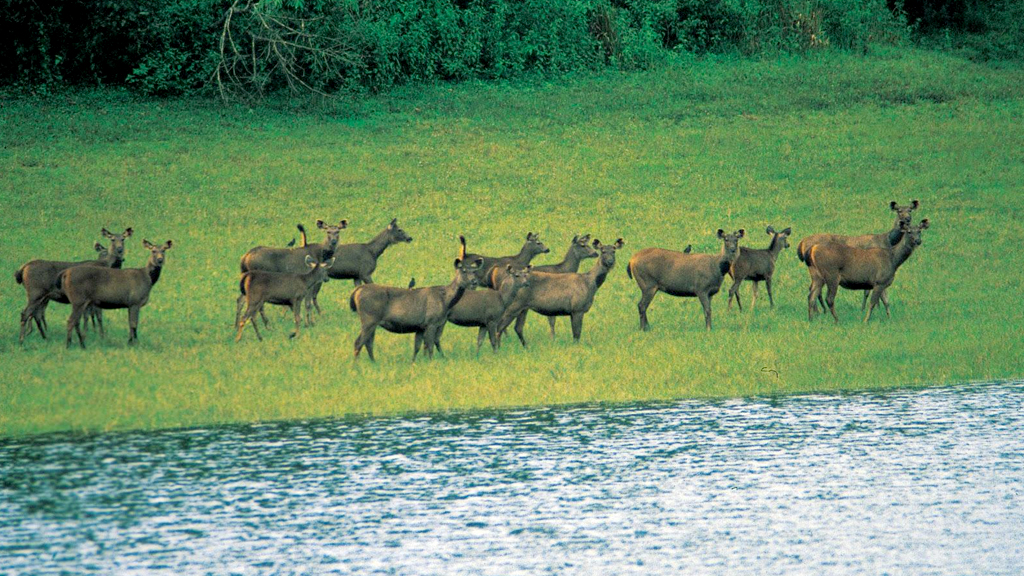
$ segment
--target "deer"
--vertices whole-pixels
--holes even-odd
[[[349,299],[350,310],[358,313],[361,324],[361,330],[354,344],[354,358],[357,359],[364,346],[371,361],[375,361],[373,347],[376,328],[381,327],[390,332],[401,334],[411,333],[415,334],[413,359],[414,363],[420,349],[424,344],[427,356],[432,359],[438,335],[445,323],[451,310],[459,301],[465,293],[478,285],[478,273],[483,264],[483,259],[478,257],[467,263],[462,258],[454,261],[455,275],[450,284],[418,288],[404,288],[385,286],[373,283],[363,284],[355,289]]]
[[[924,219],[916,226],[901,224],[903,235],[899,243],[891,248],[858,248],[836,243],[818,244],[811,247],[806,259],[811,279],[811,286],[808,296],[808,319],[812,322],[817,313],[816,302],[824,285],[828,286],[826,301],[835,322],[840,322],[833,303],[839,287],[855,290],[866,290],[871,292],[871,301],[862,321],[867,323],[879,301],[883,303],[887,317],[891,317],[886,290],[893,283],[896,272],[922,242],[921,232],[929,227],[929,219]]]
[[[15,274],[15,281],[25,287],[27,298],[27,303],[21,314],[21,322],[19,343],[23,345],[25,336],[31,332],[32,326],[30,322],[34,321],[42,338],[46,339],[46,331],[48,327],[45,317],[45,311],[50,301],[67,304],[68,300],[56,285],[61,273],[68,268],[87,265],[115,268],[121,268],[124,258],[125,250],[124,241],[133,234],[133,229],[129,227],[119,234],[114,234],[103,228],[100,233],[111,242],[109,250],[99,243],[94,243],[94,249],[97,253],[97,259],[77,262],[67,262],[40,260],[33,260],[21,266]],[[100,310],[92,308],[88,312],[90,318],[103,335],[102,314]]]
[[[322,262],[331,258],[338,246],[341,230],[347,228],[347,220],[342,218],[337,225],[331,225],[319,219],[316,222],[317,227],[325,232],[325,241],[317,244],[306,244],[305,239],[304,229],[300,228],[303,233],[303,246],[292,248],[283,248],[260,246],[251,249],[242,256],[240,263],[240,269],[242,273],[254,270],[283,273],[300,274],[306,272],[305,257],[310,255],[316,262]],[[318,303],[315,299],[313,304],[318,314],[321,313]]]
[[[141,268],[116,269],[93,266],[80,266],[69,268],[60,274],[59,281],[61,290],[67,297],[73,309],[67,321],[66,347],[71,347],[72,329],[76,330],[80,345],[84,350],[85,342],[78,322],[89,306],[104,309],[128,308],[129,330],[128,345],[134,345],[138,339],[137,329],[140,309],[148,303],[151,290],[160,278],[165,259],[165,252],[173,246],[170,239],[163,246],[157,246],[143,239],[143,246],[151,253],[146,265]]]
[[[550,249],[540,242],[538,233],[529,232],[521,249],[517,255],[498,257],[493,257],[476,254],[467,253],[467,247],[464,235],[459,235],[460,246],[459,257],[465,261],[473,261],[479,258],[483,263],[478,272],[478,282],[480,286],[495,288],[491,278],[491,272],[496,268],[503,268],[509,264],[519,268],[529,265],[532,259],[539,254],[549,253]]]
[[[372,275],[376,268],[378,259],[388,247],[401,243],[411,243],[414,239],[400,228],[397,221],[395,217],[384,229],[368,242],[362,243],[339,244],[334,251],[335,263],[328,271],[329,278],[338,280],[352,279],[357,287],[362,284],[373,282]],[[298,227],[301,237],[301,246],[306,246],[306,235],[304,227],[300,223]],[[317,299],[319,288],[313,293],[313,302],[319,311]]]
[[[888,232],[877,234],[870,234],[849,236],[836,234],[820,233],[809,236],[801,240],[797,247],[797,255],[799,260],[805,263],[810,250],[815,245],[825,243],[836,243],[858,248],[880,248],[889,249],[897,245],[903,236],[903,226],[911,224],[912,212],[918,208],[920,204],[918,200],[912,200],[911,204],[903,206],[898,205],[896,201],[889,202],[890,210],[896,212],[896,219],[893,226]],[[863,295],[862,310],[865,308],[870,291],[865,290]],[[820,302],[824,308],[824,301]]]
[[[530,286],[530,272],[534,267],[528,265],[524,268],[515,268],[508,263],[501,278],[497,283],[498,289],[485,288],[466,292],[458,302],[451,309],[447,319],[449,323],[463,327],[478,327],[476,352],[478,356],[485,336],[488,336],[492,349],[496,353],[500,345],[498,326],[506,309],[510,306],[519,290]],[[435,347],[440,354],[440,340],[444,326],[438,331]]]
[[[638,306],[641,331],[650,331],[650,325],[647,315],[648,306],[659,291],[678,297],[697,297],[702,306],[705,318],[706,330],[712,330],[712,319],[711,298],[719,291],[725,275],[729,271],[739,252],[738,241],[745,236],[744,228],[728,235],[721,228],[717,232],[717,238],[722,241],[722,249],[716,254],[690,254],[654,247],[644,249],[634,254],[627,266],[627,275],[635,280],[642,293]]]
[[[301,306],[304,301],[306,305],[306,325],[313,326],[311,310],[314,290],[328,279],[328,270],[334,263],[334,257],[324,262],[318,262],[308,254],[304,261],[307,271],[302,274],[283,273],[260,271],[250,271],[243,274],[240,280],[240,295],[236,302],[236,320],[237,329],[236,342],[241,340],[246,322],[251,323],[258,340],[263,341],[254,317],[258,311],[261,315],[264,304],[269,304],[289,307],[293,311],[295,322],[295,331],[290,334],[289,338],[294,338],[299,335],[301,320]],[[242,304],[246,304],[245,314],[241,314]]]
[[[582,236],[577,235],[573,238],[569,248],[562,261],[557,264],[541,265],[536,265],[531,268],[534,272],[557,273],[577,273],[583,260],[598,257],[598,252],[590,243],[590,233]],[[494,268],[491,273],[491,285],[498,285],[507,272],[500,268]],[[548,320],[552,338],[555,338],[555,329],[556,317],[550,316]],[[521,314],[525,317],[529,311],[524,309]]]
[[[527,346],[523,331],[525,317],[522,312],[528,309],[545,316],[570,316],[574,343],[580,343],[584,315],[590,310],[597,291],[604,283],[616,260],[616,251],[624,246],[623,238],[619,238],[614,244],[603,244],[597,239],[593,240],[592,245],[599,253],[598,260],[588,273],[556,273],[531,271],[529,275],[529,287],[521,288],[503,315],[499,325],[499,332],[503,332],[512,321],[516,320],[515,331],[523,347]]]
[[[728,293],[728,308],[730,308],[734,297],[741,312],[742,306],[738,292],[741,283],[745,280],[753,281],[753,294],[751,304],[751,310],[755,306],[758,293],[758,283],[764,280],[771,308],[774,307],[772,288],[772,280],[778,255],[784,249],[790,246],[788,239],[791,233],[791,228],[787,228],[777,233],[772,226],[767,226],[766,233],[773,237],[767,249],[756,249],[744,247],[739,247],[739,254],[729,269],[729,274],[733,281]]]

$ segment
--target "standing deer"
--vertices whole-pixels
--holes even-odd
[[[871,302],[862,321],[867,322],[880,299],[889,318],[889,308],[886,290],[892,284],[896,272],[922,242],[921,231],[929,227],[929,220],[924,218],[918,226],[902,225],[903,236],[898,244],[890,249],[884,248],[857,248],[835,243],[819,244],[812,247],[806,257],[811,279],[811,286],[808,296],[808,317],[812,321],[817,312],[816,299],[820,297],[822,286],[828,285],[826,303],[837,324],[838,320],[834,303],[838,287],[854,290],[866,290],[871,292]]]
[[[460,245],[459,257],[465,261],[473,261],[480,258],[483,263],[478,272],[478,285],[494,288],[491,277],[491,272],[496,268],[503,268],[510,264],[518,268],[527,266],[534,257],[551,251],[539,239],[539,235],[531,232],[527,235],[526,240],[519,253],[511,256],[497,257],[492,257],[476,254],[467,253],[466,240],[463,235],[459,235]]]
[[[879,234],[870,234],[849,236],[845,235],[822,233],[814,234],[801,240],[797,247],[797,255],[799,260],[805,263],[811,248],[815,245],[826,243],[835,243],[857,248],[879,248],[890,249],[899,243],[903,235],[903,227],[911,223],[912,212],[918,208],[920,204],[918,200],[912,200],[911,205],[899,206],[896,201],[891,201],[889,206],[897,215],[893,227],[887,232]],[[865,290],[863,296],[862,311],[866,305],[870,291]],[[824,308],[824,302],[821,303]]]
[[[770,307],[774,307],[772,288],[772,279],[778,254],[784,249],[789,247],[788,237],[791,233],[791,228],[787,228],[780,232],[776,232],[772,226],[768,226],[766,230],[767,234],[773,237],[767,249],[756,249],[744,247],[740,247],[738,256],[731,266],[729,274],[733,279],[733,283],[729,290],[728,306],[731,310],[733,297],[742,312],[742,306],[738,292],[741,283],[745,280],[753,281],[753,294],[751,304],[752,310],[755,305],[758,293],[758,283],[764,280],[770,303]]]
[[[264,304],[287,306],[293,311],[295,322],[295,331],[291,333],[290,338],[298,336],[300,328],[301,310],[302,302],[306,303],[306,326],[312,326],[311,312],[313,291],[327,280],[327,271],[334,262],[334,257],[325,262],[318,263],[311,256],[307,255],[304,262],[308,271],[303,274],[297,274],[256,271],[251,271],[243,274],[240,283],[241,294],[236,302],[236,319],[237,331],[236,342],[241,340],[246,321],[251,323],[258,339],[262,341],[254,316],[258,311],[261,315]],[[247,304],[244,315],[240,314],[243,303]]]
[[[500,342],[498,335],[498,327],[504,313],[520,290],[530,286],[530,272],[533,267],[529,265],[521,269],[516,269],[510,263],[505,269],[501,279],[497,281],[498,289],[485,288],[466,292],[449,313],[447,322],[464,327],[478,327],[477,344],[478,355],[485,335],[489,337],[493,351],[497,352]],[[441,353],[440,340],[444,327],[438,332],[435,344],[437,351]]]
[[[94,244],[94,248],[98,254],[95,260],[75,262],[65,262],[41,260],[33,260],[23,265],[15,274],[15,281],[25,287],[28,302],[21,314],[21,323],[19,343],[23,343],[26,335],[32,331],[30,321],[34,321],[41,337],[45,340],[48,327],[45,317],[45,311],[50,301],[67,304],[68,300],[59,288],[58,281],[61,273],[71,267],[89,265],[113,268],[120,268],[123,262],[125,251],[124,240],[132,235],[134,229],[130,227],[120,234],[114,234],[103,228],[100,233],[110,241],[110,248],[106,249],[99,243]],[[91,308],[87,313],[103,334],[101,310]]]
[[[536,272],[555,273],[577,273],[583,260],[598,257],[598,252],[590,243],[590,233],[583,236],[575,236],[563,260],[557,264],[532,266],[532,270]],[[491,285],[499,285],[499,275],[504,276],[506,272],[498,267],[491,272]],[[555,338],[555,330],[556,316],[548,316],[551,337]],[[520,313],[524,317],[521,322],[525,322],[525,318],[528,313],[528,308]],[[521,321],[517,320],[517,324]]]
[[[67,323],[66,346],[70,348],[73,328],[77,333],[81,348],[86,348],[78,321],[89,306],[105,309],[128,308],[130,335],[128,343],[132,345],[138,341],[137,331],[140,309],[148,303],[150,291],[160,277],[165,258],[165,252],[173,246],[170,239],[162,246],[156,246],[143,239],[143,246],[151,252],[146,266],[142,268],[116,269],[88,266],[73,267],[62,272],[59,279],[61,288],[72,306],[72,311]]]
[[[647,316],[647,310],[652,300],[659,291],[678,297],[697,297],[703,307],[707,331],[712,329],[711,299],[719,290],[725,275],[738,255],[738,241],[745,236],[745,230],[741,229],[729,235],[719,228],[716,235],[724,243],[718,254],[690,254],[658,248],[646,248],[633,255],[627,267],[627,275],[635,280],[642,293],[638,306],[641,330],[648,331],[650,326]]]
[[[620,237],[614,244],[603,244],[597,239],[593,240],[593,245],[599,252],[598,261],[588,273],[555,273],[533,272],[529,273],[529,286],[519,290],[510,306],[506,309],[499,326],[499,331],[504,331],[512,321],[516,320],[515,331],[522,345],[526,346],[523,328],[525,317],[522,312],[528,309],[545,316],[570,316],[574,343],[578,343],[581,337],[583,317],[591,308],[595,294],[605,281],[608,273],[614,266],[616,259],[616,251],[625,245]]]
[[[456,259],[454,265],[456,273],[452,281],[447,285],[411,289],[385,286],[378,284],[363,284],[353,291],[349,303],[352,310],[358,313],[361,324],[361,330],[354,344],[354,355],[357,359],[364,346],[371,361],[375,361],[373,349],[376,328],[380,326],[391,332],[402,334],[411,333],[415,334],[413,363],[421,347],[425,343],[427,356],[432,359],[438,333],[446,322],[451,308],[457,304],[467,290],[478,285],[477,274],[483,263],[482,258],[476,258],[471,264],[467,264],[461,259]]]

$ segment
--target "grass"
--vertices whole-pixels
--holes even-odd
[[[835,54],[766,61],[701,58],[641,74],[608,73],[520,83],[417,86],[379,97],[344,100],[314,112],[294,110],[287,101],[255,111],[199,100],[138,100],[120,92],[77,93],[45,100],[0,100],[0,197],[7,222],[0,234],[0,268],[9,272],[0,294],[8,328],[0,341],[0,437],[47,432],[179,427],[212,423],[570,403],[860,390],[1020,377],[1024,344],[1019,240],[1024,234],[1024,132],[1024,71],[1015,67],[990,67],[932,52],[892,50],[864,58]],[[542,318],[530,316],[526,351],[511,337],[499,353],[474,355],[475,331],[450,326],[445,331],[446,358],[410,365],[412,338],[378,331],[376,364],[350,357],[359,322],[346,306],[351,283],[330,283],[320,296],[326,312],[317,326],[289,342],[286,316],[275,308],[266,341],[232,342],[239,257],[254,244],[281,245],[294,236],[294,223],[349,218],[343,241],[366,241],[395,216],[416,241],[389,249],[380,261],[375,281],[403,286],[412,275],[420,286],[449,282],[459,232],[468,233],[471,250],[495,254],[514,253],[528,230],[539,232],[557,260],[577,231],[628,243],[585,321],[582,344],[572,345],[567,319],[552,342]],[[887,203],[917,198],[933,226],[892,287],[893,319],[860,323],[859,294],[840,294],[841,323],[806,321],[807,273],[791,249],[779,256],[774,311],[763,296],[756,311],[727,311],[723,294],[713,299],[715,330],[706,334],[698,301],[658,295],[649,312],[654,331],[637,331],[637,289],[624,272],[631,252],[650,245],[716,251],[715,230],[747,228],[746,246],[767,245],[766,225],[793,226],[794,243],[811,232],[882,232],[893,223]],[[63,348],[64,305],[50,305],[51,341],[32,335],[23,350],[17,345],[17,320],[25,294],[9,275],[29,258],[88,258],[102,226],[119,230],[133,225],[126,267],[144,264],[142,241],[175,240],[163,275],[141,317],[139,346],[128,348],[125,311],[107,312],[108,341],[88,335],[89,350]]]

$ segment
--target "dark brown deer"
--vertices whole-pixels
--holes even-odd
[[[929,227],[929,220],[924,218],[918,226],[902,225],[903,236],[898,244],[890,249],[884,248],[857,248],[835,243],[814,245],[806,257],[811,278],[811,286],[808,296],[808,316],[811,321],[817,313],[816,301],[824,285],[828,285],[827,305],[835,321],[839,321],[834,305],[835,297],[839,287],[855,290],[870,290],[871,302],[862,321],[867,322],[880,299],[889,317],[889,308],[886,290],[892,283],[896,272],[922,242],[921,231]]]
[[[501,279],[497,281],[498,289],[485,288],[466,292],[449,313],[448,322],[461,327],[478,327],[477,344],[478,355],[486,334],[489,338],[493,351],[497,352],[500,342],[498,335],[498,327],[504,313],[520,290],[530,286],[529,279],[532,266],[518,269],[509,264],[505,269]],[[438,332],[435,344],[437,351],[441,353],[440,342],[443,328]]]
[[[755,306],[758,293],[758,283],[764,280],[771,307],[774,307],[772,288],[772,281],[777,257],[782,250],[790,246],[788,239],[791,233],[791,228],[787,228],[780,232],[776,232],[772,226],[768,226],[766,230],[767,234],[773,237],[767,249],[756,249],[744,247],[739,247],[739,254],[729,270],[729,274],[733,279],[733,283],[729,290],[729,297],[728,301],[730,310],[733,298],[742,312],[742,306],[738,292],[741,283],[745,280],[753,281],[753,294],[751,304],[751,310]]]
[[[300,274],[281,273],[260,271],[251,271],[243,274],[240,283],[241,294],[236,302],[237,335],[236,342],[241,340],[246,321],[251,323],[259,341],[263,341],[254,318],[257,312],[261,313],[265,304],[291,307],[295,321],[295,331],[290,334],[290,338],[298,337],[301,320],[301,304],[306,303],[306,325],[312,326],[312,298],[315,288],[327,280],[327,271],[333,263],[333,257],[325,262],[318,262],[307,254],[305,261],[307,272]],[[247,304],[245,313],[241,314],[243,303]]]
[[[899,206],[896,201],[891,201],[889,206],[897,215],[893,227],[887,232],[879,234],[870,234],[849,236],[845,235],[822,233],[814,234],[801,240],[797,247],[797,255],[800,262],[805,262],[811,248],[815,245],[826,243],[837,243],[856,248],[881,248],[888,249],[897,245],[902,238],[903,234],[902,227],[911,223],[912,212],[918,208],[920,204],[918,200],[912,200],[911,205]],[[862,311],[866,303],[870,291],[865,291],[862,304]],[[824,302],[821,303],[824,308]]]
[[[620,238],[613,244],[602,244],[597,238],[592,243],[599,253],[598,261],[587,274],[531,272],[529,276],[529,286],[519,290],[511,305],[506,309],[498,329],[503,332],[512,321],[516,320],[515,330],[521,343],[525,347],[526,343],[523,331],[523,311],[528,309],[545,316],[570,316],[574,342],[578,343],[581,337],[583,317],[591,308],[596,292],[604,283],[608,273],[614,266],[616,259],[616,251],[624,245],[624,241]]]
[[[455,276],[449,285],[409,289],[371,284],[363,284],[355,289],[350,298],[350,308],[359,314],[362,329],[354,344],[354,355],[356,359],[364,346],[371,361],[375,360],[373,350],[375,332],[378,326],[393,333],[404,334],[411,333],[415,334],[413,362],[424,343],[428,357],[432,358],[438,334],[446,321],[451,308],[458,303],[466,291],[478,285],[477,274],[483,262],[481,258],[477,258],[468,265],[461,259],[455,259]]]
[[[711,299],[720,289],[724,277],[739,254],[738,241],[745,236],[745,230],[741,229],[729,235],[719,228],[716,235],[723,243],[722,249],[716,254],[690,254],[658,248],[647,248],[634,254],[627,267],[627,275],[635,280],[642,293],[638,306],[641,330],[647,331],[651,328],[647,316],[647,310],[652,300],[659,291],[678,297],[697,297],[703,307],[707,331],[712,327]]]
[[[21,314],[21,323],[19,343],[23,343],[26,335],[31,332],[31,321],[35,322],[41,337],[45,340],[48,327],[45,317],[45,311],[50,301],[67,304],[68,300],[59,287],[59,276],[65,270],[74,266],[90,265],[113,268],[121,268],[125,252],[124,240],[132,235],[133,229],[129,227],[122,234],[113,234],[103,227],[101,234],[110,241],[110,249],[105,248],[97,242],[94,247],[98,254],[95,260],[75,262],[64,262],[41,260],[33,260],[23,265],[15,274],[15,281],[25,287],[28,302]],[[101,310],[91,308],[88,312],[90,320],[103,332]]]
[[[563,260],[557,264],[532,266],[534,272],[557,273],[577,273],[583,260],[598,257],[598,252],[590,243],[590,233],[583,236],[575,236]],[[505,270],[496,267],[491,273],[491,284],[497,286],[500,282],[500,278],[506,274]],[[555,338],[555,330],[556,316],[548,316],[551,337]],[[521,321],[524,322],[529,310],[522,310],[521,314],[525,318]]]
[[[85,348],[84,339],[78,322],[89,306],[105,309],[128,309],[130,335],[128,343],[132,345],[138,341],[137,331],[140,308],[147,304],[152,287],[159,280],[165,259],[165,252],[173,246],[169,239],[163,246],[156,246],[143,239],[143,245],[151,253],[146,266],[142,268],[115,269],[92,266],[80,266],[67,269],[60,276],[60,286],[72,306],[72,311],[67,323],[66,345],[70,348],[73,328],[77,333],[81,347]]]
[[[497,257],[491,257],[478,254],[467,253],[466,240],[463,235],[459,235],[460,245],[460,258],[465,261],[473,261],[479,258],[483,263],[478,272],[478,285],[494,288],[491,277],[491,272],[496,268],[503,268],[510,264],[517,268],[526,267],[536,255],[551,252],[539,239],[539,235],[531,232],[527,235],[526,240],[519,253],[511,256]]]
[[[412,242],[413,238],[397,225],[397,219],[393,219],[385,228],[367,243],[339,244],[334,251],[335,263],[328,271],[330,279],[352,279],[356,287],[365,283],[372,283],[372,275],[376,268],[378,259],[388,247],[395,244]],[[313,296],[313,302],[319,311],[317,298],[319,291],[318,287]],[[305,230],[300,226],[300,231],[302,235],[302,245],[305,246]]]

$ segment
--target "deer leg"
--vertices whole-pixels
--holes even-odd
[[[571,324],[573,336],[574,343],[579,343],[581,335],[583,322],[584,313],[579,312],[571,314]]]
[[[38,304],[33,314],[38,328],[41,320],[41,336],[46,340],[46,333],[49,329],[48,323],[45,316],[45,312],[49,302],[49,298],[44,298]]]
[[[735,299],[737,305],[740,311],[742,311],[742,306],[738,292],[739,287],[743,279],[734,279],[733,283],[728,292],[728,300],[727,309],[731,310],[733,299]]]
[[[869,321],[873,311],[877,305],[881,296],[884,292],[885,288],[880,286],[876,286],[871,292],[871,298],[870,305],[867,310],[864,320],[865,324]]]
[[[484,339],[487,334],[488,334],[489,330],[487,326],[482,326],[478,328],[476,353],[478,357],[480,350]]]
[[[650,331],[650,325],[647,316],[647,311],[651,302],[657,293],[657,288],[649,288],[647,289],[642,289],[642,297],[638,304],[640,327],[642,331]]]
[[[79,320],[84,312],[86,307],[87,303],[82,303],[80,304],[74,304],[70,315],[67,321],[66,347],[70,349],[72,338],[72,330],[74,329],[78,336],[80,345],[83,349],[85,348],[84,339],[79,326]]]
[[[301,308],[302,300],[292,302],[291,306],[294,317],[295,324],[295,328],[294,333],[290,334],[289,338],[296,338],[299,334],[301,323]]]
[[[130,334],[129,343],[130,345],[134,345],[138,341],[137,331],[140,307],[138,306],[133,306],[128,309]]]
[[[712,328],[712,318],[710,300],[710,296],[706,293],[698,294],[698,298],[703,308],[706,324],[706,330],[710,331]]]
[[[495,323],[491,323],[486,328],[493,353],[497,353],[500,345],[500,340],[497,331],[497,327]]]
[[[838,292],[838,288],[839,282],[838,278],[827,281],[828,291],[826,300],[830,311],[837,325],[839,321],[835,308],[835,299]],[[819,299],[820,297],[820,289],[819,291]]]
[[[20,321],[20,325],[19,344],[23,344],[26,335],[31,333],[33,320],[39,325],[39,321],[37,316],[35,316],[32,304],[30,303],[22,310]],[[40,333],[45,339],[45,334],[43,331],[40,325]]]
[[[765,280],[766,289],[769,299],[770,304],[770,308],[774,308],[773,296],[772,291],[772,280],[769,275]]]
[[[412,362],[414,363],[421,347],[423,343],[423,332],[416,332],[414,336],[414,353],[412,358]]]
[[[550,329],[550,333],[553,340],[556,336],[556,332],[555,328],[556,322],[556,317],[552,316],[548,318],[549,325]]]
[[[865,311],[869,296],[870,295],[872,291],[870,290],[864,290],[863,292],[862,307],[862,311]]]
[[[526,317],[527,310],[525,310],[517,317],[514,329],[524,348],[527,346],[523,330],[525,325]]]
[[[752,313],[756,306],[756,301],[758,296],[758,292],[759,282],[757,281],[753,281],[752,294],[751,309]],[[737,295],[737,302],[739,299]]]
[[[93,317],[98,326],[100,338],[105,340],[105,328],[103,324],[103,317],[102,310],[94,307],[92,313],[93,313]]]
[[[887,294],[887,288],[882,291],[880,297],[881,301],[884,306],[887,318],[891,318],[891,316],[889,308],[889,304]]]
[[[437,328],[434,334],[433,340],[434,346],[433,346],[437,353],[442,357],[445,357],[440,345],[441,338],[445,324],[441,324],[441,326]]]

